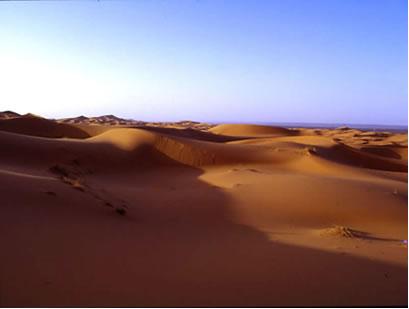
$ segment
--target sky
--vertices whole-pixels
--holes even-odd
[[[87,1],[12,1],[0,2],[0,110],[11,110],[21,113],[29,112],[52,118],[114,114],[120,117],[152,121],[173,121],[189,119],[199,121],[264,123],[275,122],[337,123],[406,125],[408,120],[408,13],[407,2],[403,0],[182,0]]]

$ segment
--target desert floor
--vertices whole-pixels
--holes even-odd
[[[57,122],[33,116],[0,119],[0,306],[115,306],[235,306],[407,306],[407,300],[407,173],[407,133],[368,132],[346,128],[333,129],[290,129],[250,125],[222,125],[200,128],[144,125],[138,127]]]

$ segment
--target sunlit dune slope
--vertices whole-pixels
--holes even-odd
[[[286,136],[297,135],[297,131],[279,127],[245,124],[221,124],[208,130],[213,133],[218,134],[230,136],[254,136],[273,135]]]
[[[149,131],[172,136],[188,138],[190,139],[222,143],[220,142],[225,142],[237,140],[241,140],[240,137],[229,136],[225,135],[217,134],[207,131],[203,131],[189,128],[177,128],[161,127],[143,126],[139,126],[134,128],[143,129]]]
[[[77,128],[82,131],[86,133],[88,136],[86,137],[92,137],[98,135],[114,128],[116,127],[114,126],[105,125],[93,124],[68,124],[71,126]]]

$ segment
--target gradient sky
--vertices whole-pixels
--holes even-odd
[[[186,119],[220,122],[295,122],[381,124],[406,124],[408,113],[408,62],[407,5],[405,0],[212,0],[104,1],[87,1],[0,2],[0,110],[12,110],[22,113],[30,112],[49,117],[68,117],[83,114],[90,116],[109,114],[143,120],[177,120]]]

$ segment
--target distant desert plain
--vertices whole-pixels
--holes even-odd
[[[290,128],[244,124],[227,124],[213,125],[188,121],[172,123],[151,123],[123,119],[112,116],[71,118],[54,120],[3,111],[0,115],[0,307],[186,307],[365,306],[407,306],[407,252],[408,132],[374,132],[342,127],[336,129]]]

